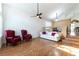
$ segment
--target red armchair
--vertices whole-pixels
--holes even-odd
[[[21,30],[21,32],[23,40],[28,41],[30,41],[32,39],[32,35],[27,33],[27,30]]]
[[[5,34],[6,42],[6,46],[9,42],[11,45],[17,45],[18,42],[22,40],[21,39],[20,36],[15,36],[15,31],[13,30],[6,30]]]

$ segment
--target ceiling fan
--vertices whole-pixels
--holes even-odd
[[[33,16],[31,17],[36,17],[40,19],[42,19],[41,15],[43,14],[39,12],[39,3],[37,3],[37,12],[35,16]]]

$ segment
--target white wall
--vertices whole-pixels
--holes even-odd
[[[2,7],[1,6],[2,6],[0,2],[0,47],[0,49],[2,44],[1,43],[2,39],[1,41],[2,37]]]
[[[44,27],[44,20],[42,19],[34,18],[30,17],[33,15],[30,15],[27,11],[27,9],[30,10],[29,8],[30,8],[32,7],[27,7],[28,4],[23,5],[25,4],[3,4],[3,14],[4,18],[3,16],[4,26],[4,30],[9,29],[13,29],[17,32],[15,33],[19,35],[20,33],[21,35],[21,29],[27,29],[29,33],[31,33],[34,38],[39,36],[39,32],[43,29],[41,28]]]
[[[0,49],[1,47],[2,43],[1,45],[2,37],[2,14],[1,16],[2,12],[0,12]]]
[[[48,20],[46,21],[45,22],[45,27],[52,27],[52,21]]]

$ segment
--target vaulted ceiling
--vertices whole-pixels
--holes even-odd
[[[49,3],[45,4],[40,4],[41,13],[42,11],[44,13],[43,17],[45,17],[47,19],[51,19],[56,18],[56,12],[57,14],[57,18],[61,19],[66,18],[75,18],[73,17],[78,18],[79,16],[79,4],[73,3],[75,4],[69,3]]]
[[[50,19],[55,19],[56,18],[56,13],[57,13],[57,17],[58,17],[58,19],[64,19],[64,18],[79,18],[79,4],[78,3],[39,3],[39,10],[41,13],[43,13],[42,17],[43,17],[43,19],[48,19],[49,21]],[[36,12],[37,12],[37,4],[36,3],[26,3],[26,4],[25,3],[24,4],[22,3],[22,4],[7,4],[7,5],[9,5],[9,7],[12,7],[13,8],[14,7],[16,9],[18,7],[19,10],[23,10],[24,12],[28,13],[29,16],[33,16],[36,15]],[[5,5],[6,5],[6,4]]]

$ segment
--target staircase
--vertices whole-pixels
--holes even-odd
[[[79,36],[75,37],[69,37],[65,39],[62,40],[63,44],[66,45],[74,47],[79,48]]]

